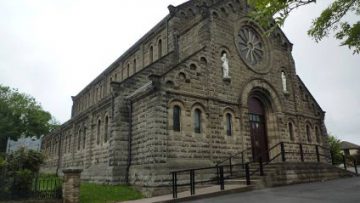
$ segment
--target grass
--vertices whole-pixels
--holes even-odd
[[[83,203],[109,203],[129,200],[133,200],[143,198],[142,194],[136,190],[131,187],[122,185],[113,186],[111,185],[104,185],[89,183],[82,183],[80,189],[80,202]]]

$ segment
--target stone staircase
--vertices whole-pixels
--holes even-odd
[[[252,174],[250,178],[251,184],[257,188],[271,187],[302,183],[325,181],[328,180],[346,177],[352,177],[357,175],[352,172],[333,166],[329,164],[321,163],[297,163],[285,162],[283,163],[272,163],[267,165],[263,167],[264,172],[264,176],[260,176],[259,168],[259,164],[250,164],[250,174]],[[225,182],[225,185],[246,185],[246,179],[244,178],[245,170],[243,169],[233,169],[233,176],[228,176],[228,178]]]

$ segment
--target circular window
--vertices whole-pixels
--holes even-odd
[[[246,65],[251,69],[256,72],[261,73],[267,73],[269,70],[269,64],[268,66],[269,58],[269,54],[266,47],[264,40],[256,29],[248,25],[241,25],[237,30],[235,34],[235,40],[239,55]]]
[[[239,49],[241,57],[245,60],[251,65],[255,65],[259,63],[263,60],[264,54],[264,46],[262,41],[258,34],[251,28],[249,27],[243,27],[239,32],[239,36],[238,34],[239,40]]]

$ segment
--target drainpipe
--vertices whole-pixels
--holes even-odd
[[[129,176],[130,176],[129,172],[132,160],[132,126],[132,102],[130,99],[126,101],[128,110],[128,117],[129,121],[128,132],[128,158],[126,172],[126,183],[129,184]]]

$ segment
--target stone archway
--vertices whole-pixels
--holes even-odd
[[[268,153],[268,149],[269,149],[280,141],[280,134],[278,124],[278,119],[282,112],[282,104],[276,90],[266,80],[256,79],[248,82],[243,88],[239,100],[241,112],[243,118],[242,125],[247,126],[247,127],[243,129],[243,149],[253,149],[247,153],[250,160],[258,159],[261,156],[264,161],[266,161],[271,158],[273,153],[277,153],[274,150]]]

